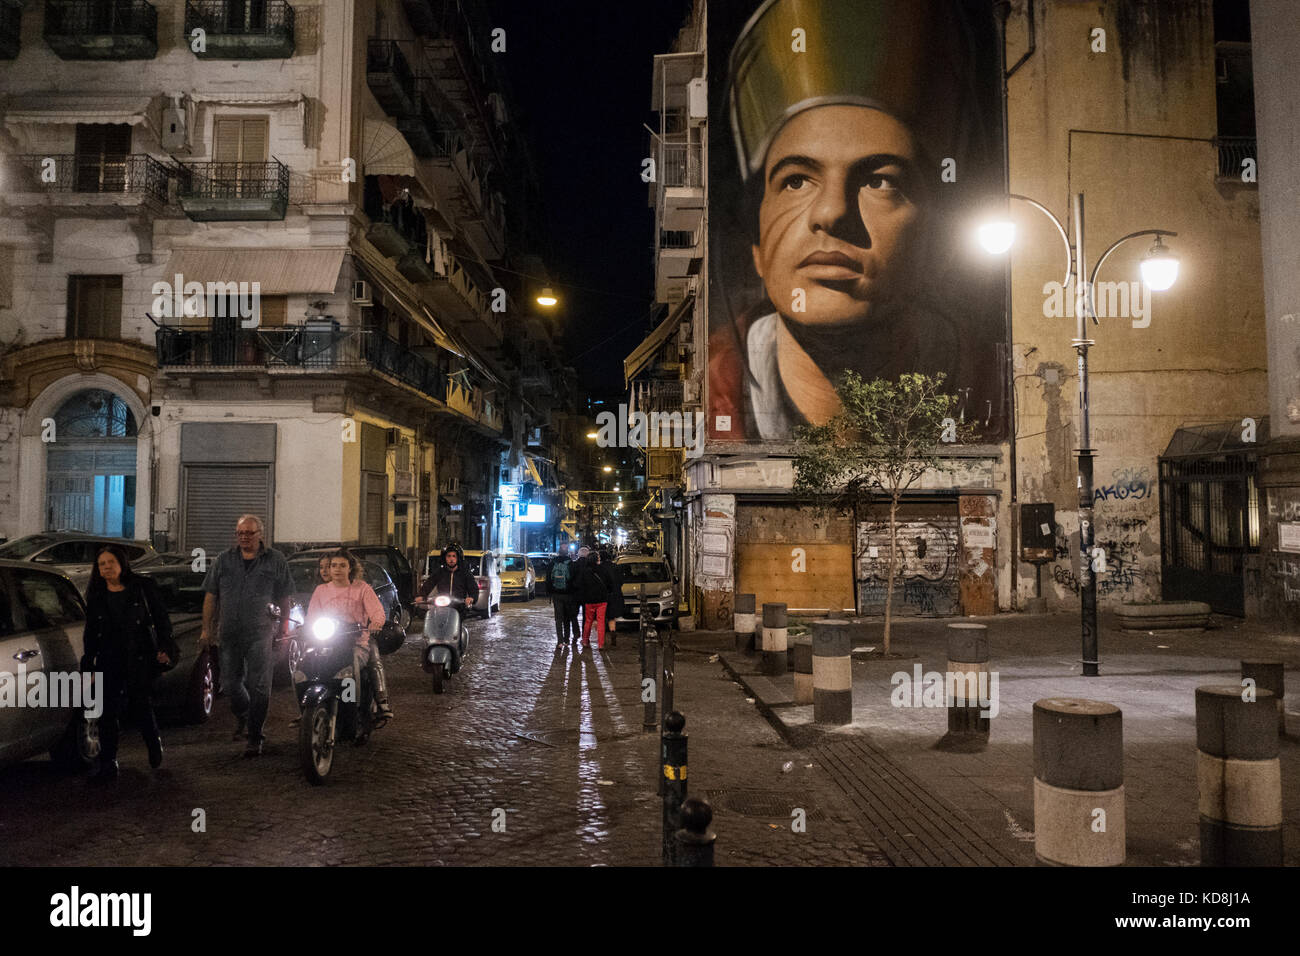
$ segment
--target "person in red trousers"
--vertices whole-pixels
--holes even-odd
[[[584,606],[583,635],[583,650],[590,650],[589,635],[594,625],[597,635],[599,648],[604,649],[605,625],[605,613],[609,596],[605,577],[598,572],[598,555],[593,552],[583,560],[578,581],[578,595]]]

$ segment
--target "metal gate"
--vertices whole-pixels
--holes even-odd
[[[187,552],[201,547],[212,557],[235,545],[234,529],[237,519],[244,514],[255,514],[263,519],[266,529],[266,545],[271,547],[273,491],[271,467],[266,465],[185,465],[184,470],[182,513],[181,548]]]
[[[1245,613],[1245,556],[1259,553],[1260,527],[1260,502],[1255,447],[1267,441],[1267,419],[1261,419],[1252,443],[1242,441],[1242,423],[1235,422],[1179,429],[1159,462],[1160,477],[1162,597],[1167,600],[1193,600],[1207,602],[1215,612],[1242,617]]]
[[[110,536],[135,537],[136,440],[117,439],[61,441],[47,452],[46,530],[77,531]]]

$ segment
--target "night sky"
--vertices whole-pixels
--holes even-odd
[[[648,155],[649,135],[641,124],[654,125],[650,108],[653,55],[667,52],[690,8],[689,0],[653,0],[649,3],[611,3],[607,0],[549,0],[545,3],[496,0],[493,21],[507,30],[507,49],[499,63],[507,72],[515,107],[512,120],[531,145],[543,191],[543,255],[562,301],[559,310],[567,361],[580,371],[580,393],[622,390],[622,362],[649,330],[653,300],[653,227],[647,186],[640,178],[642,159]]]

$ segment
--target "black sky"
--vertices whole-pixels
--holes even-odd
[[[651,120],[650,99],[653,55],[667,52],[690,7],[689,0],[546,0],[498,0],[493,10],[494,22],[507,30],[507,48],[497,65],[507,71],[516,106],[512,120],[530,143],[543,189],[545,258],[560,297],[566,356],[579,369],[583,393],[622,389],[622,361],[648,331],[653,295],[653,232],[647,185],[639,178],[649,138],[642,124]]]

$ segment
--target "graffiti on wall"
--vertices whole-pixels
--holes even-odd
[[[1112,473],[1113,482],[1094,488],[1094,506],[1103,501],[1123,501],[1129,499],[1139,500],[1153,496],[1154,490],[1149,469],[1144,467],[1140,468],[1125,467],[1115,469]]]
[[[1149,599],[1159,591],[1159,535],[1155,512],[1155,485],[1147,467],[1120,467],[1111,472],[1113,481],[1095,491],[1095,547],[1102,549],[1105,570],[1098,569],[1096,576],[1098,598],[1117,602]],[[1075,514],[1075,527],[1068,533],[1059,523],[1055,530],[1055,554],[1052,567],[1052,579],[1056,586],[1057,598],[1063,600],[1080,592],[1077,519]],[[1058,511],[1058,520],[1065,516]]]
[[[894,599],[894,613],[938,616],[955,613],[960,601],[957,570],[957,524],[955,518],[934,517],[930,519],[903,520],[898,523]],[[859,592],[859,605],[865,613],[882,612],[886,596],[891,546],[887,521],[859,522],[856,576]]]

